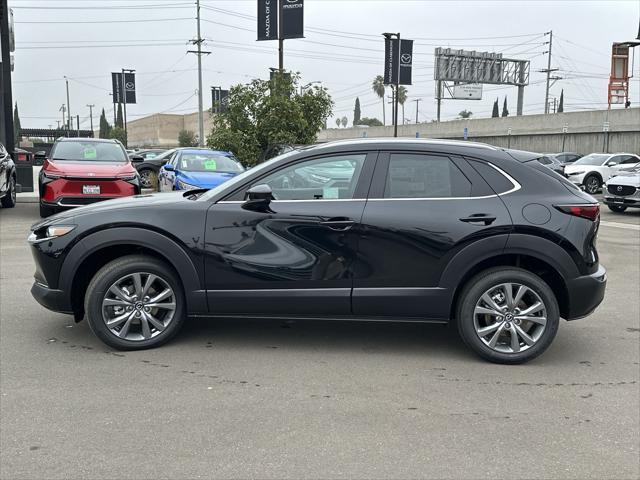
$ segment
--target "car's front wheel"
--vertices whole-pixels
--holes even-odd
[[[112,347],[123,350],[132,350],[156,347],[170,340],[179,330],[183,324],[186,314],[185,302],[181,284],[177,275],[171,267],[155,258],[143,255],[131,255],[112,261],[99,270],[90,282],[85,295],[85,310],[90,327],[103,342]]]
[[[616,205],[608,205],[608,208],[612,211],[618,213],[623,213],[627,208],[628,207]]]
[[[153,188],[156,183],[156,179],[157,175],[155,171],[148,168],[139,170],[140,179],[140,183],[142,188]]]
[[[598,176],[594,175],[590,175],[584,179],[584,183],[583,181],[585,191],[590,194],[595,194],[601,187],[601,181]]]
[[[549,286],[539,277],[525,270],[512,267],[501,267],[484,271],[469,281],[460,296],[457,311],[457,321],[459,333],[466,344],[477,354],[489,361],[506,364],[516,364],[526,362],[538,356],[548,348],[556,335],[559,323],[559,310],[556,298]]]

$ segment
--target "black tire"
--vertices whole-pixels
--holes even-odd
[[[539,277],[525,270],[513,267],[497,267],[482,272],[470,280],[463,289],[459,298],[457,309],[457,324],[459,333],[466,345],[481,357],[491,362],[505,364],[520,364],[531,360],[541,354],[549,347],[556,335],[559,324],[559,309],[555,295],[549,286]],[[536,342],[529,348],[518,353],[505,353],[496,351],[483,342],[476,330],[474,323],[474,311],[477,303],[485,292],[493,287],[505,283],[516,283],[526,286],[538,295],[546,307],[546,324],[542,333]]]
[[[595,194],[600,189],[602,185],[602,181],[597,175],[591,174],[586,177],[583,182],[584,188],[587,193],[591,194]]]
[[[106,344],[118,350],[139,350],[157,347],[169,341],[177,334],[184,323],[187,313],[185,300],[182,285],[177,274],[170,266],[159,260],[145,255],[130,255],[112,261],[99,270],[90,282],[85,295],[84,303],[86,316],[91,330]],[[102,309],[102,303],[109,288],[120,279],[128,275],[142,272],[155,275],[167,283],[175,295],[175,309],[173,318],[165,329],[152,338],[133,341],[119,337],[108,328],[105,322]]]
[[[0,201],[3,208],[11,208],[15,207],[17,198],[16,199],[16,194],[15,177],[11,176],[9,180],[8,188],[6,194]]]
[[[139,170],[140,180],[140,184],[141,188],[153,188],[153,184],[156,176],[157,178],[157,173],[153,169],[149,168],[144,168]]]
[[[40,216],[41,218],[45,218],[50,216],[56,213],[56,211],[55,207],[46,206],[41,203],[40,204]]]
[[[618,213],[623,213],[625,210],[626,212],[627,207],[616,205],[608,205],[608,208],[612,211]]]

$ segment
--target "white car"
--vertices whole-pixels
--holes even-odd
[[[636,208],[640,208],[640,165],[628,171],[622,171],[613,175],[605,185],[604,192],[604,202],[611,211],[622,213],[629,207]]]
[[[584,188],[587,193],[592,194],[596,193],[604,183],[608,181],[612,174],[621,169],[628,169],[640,164],[640,159],[637,155],[624,153],[608,154],[599,154],[593,153],[583,157],[571,164],[565,167],[565,175],[571,182]]]

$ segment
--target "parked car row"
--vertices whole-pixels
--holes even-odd
[[[622,169],[630,169],[640,164],[640,157],[634,154],[622,153],[609,154],[605,153],[593,153],[583,157],[564,168],[564,175],[573,183],[583,188],[587,193],[594,194],[600,190],[613,174]]]

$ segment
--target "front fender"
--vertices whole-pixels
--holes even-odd
[[[157,232],[141,228],[129,227],[117,227],[90,234],[74,245],[67,255],[62,266],[59,278],[59,288],[71,295],[71,288],[76,271],[83,261],[96,251],[106,247],[124,244],[143,247],[153,251],[166,259],[178,273],[184,289],[189,313],[207,313],[206,293],[201,288],[202,280],[191,258],[181,246],[173,240]]]

